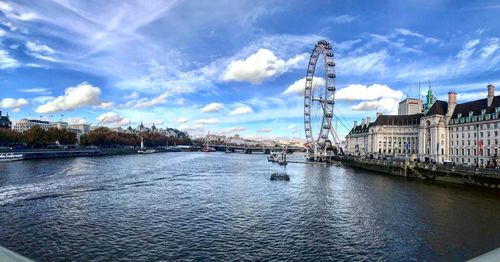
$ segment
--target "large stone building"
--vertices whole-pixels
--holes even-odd
[[[500,164],[498,157],[499,152],[500,114],[500,96],[494,96],[494,85],[488,85],[488,96],[484,99],[458,104],[456,92],[449,92],[447,101],[436,100],[430,89],[428,92],[425,107],[420,113],[405,115],[386,115],[378,114],[374,122],[370,122],[369,118],[360,125],[356,123],[346,138],[348,154],[363,156],[378,157],[392,156],[401,158],[405,157],[427,162],[436,162],[440,163],[450,161],[460,164],[473,165],[495,165]]]
[[[405,99],[399,103],[398,110],[398,115],[408,115],[417,114],[421,113],[423,109],[423,105],[422,100],[413,98],[407,98]]]
[[[0,131],[6,130],[10,130],[12,125],[12,123],[9,118],[8,113],[6,116],[2,116],[2,111],[0,111]]]
[[[49,121],[30,119],[22,118],[13,125],[12,129],[15,131],[20,132],[24,132],[28,130],[32,127],[36,125],[40,126],[42,129],[47,130],[51,127],[53,126]]]

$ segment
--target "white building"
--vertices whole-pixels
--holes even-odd
[[[353,128],[347,136],[347,153],[352,155],[369,156],[377,157],[382,156],[407,157],[426,162],[439,162],[450,161],[460,164],[467,163],[471,165],[500,165],[499,151],[500,129],[500,96],[494,96],[494,85],[488,85],[488,96],[483,99],[457,104],[457,94],[453,92],[448,92],[448,101],[436,100],[429,89],[424,112],[410,115],[396,115],[386,116],[379,114],[373,123],[368,120],[360,125],[355,124]],[[405,112],[403,108],[400,112]]]
[[[500,124],[500,96],[494,96],[494,85],[488,85],[488,94],[486,98],[461,104],[456,104],[450,118],[449,127],[449,152],[450,160],[457,163],[469,163],[472,165],[496,165],[500,164],[499,154]]]
[[[408,115],[419,114],[422,112],[423,108],[423,104],[422,100],[413,98],[407,98],[400,102],[399,101],[398,114],[399,115]]]
[[[12,129],[15,131],[20,132],[24,132],[28,130],[32,127],[36,125],[40,126],[42,129],[47,130],[51,127],[53,126],[49,121],[30,119],[22,118],[13,125]]]

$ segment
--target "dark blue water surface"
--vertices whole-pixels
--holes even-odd
[[[267,162],[264,155],[209,153],[162,153],[162,154],[24,161],[0,163],[0,245],[39,261],[93,260],[98,261],[128,260],[132,261],[213,260],[284,260],[288,261],[351,260],[382,260],[401,261],[424,260],[465,260],[479,255],[500,246],[500,198],[498,194],[407,180],[403,178],[373,174],[369,172],[350,168],[308,164],[288,164],[287,171],[291,178],[291,182],[273,182],[269,180],[270,173],[281,168]]]

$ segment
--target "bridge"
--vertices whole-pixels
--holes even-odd
[[[213,148],[217,151],[228,151],[233,153],[236,152],[241,152],[247,154],[251,154],[257,152],[267,154],[271,154],[271,152],[281,152],[285,151],[287,154],[291,154],[295,152],[304,152],[306,148],[295,146],[258,146],[236,145],[222,145],[219,144],[215,145],[208,145]]]

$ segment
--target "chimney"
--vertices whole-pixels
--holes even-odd
[[[371,122],[371,117],[367,117],[367,121],[366,119],[367,124],[370,124]]]
[[[377,112],[376,114],[376,118],[378,118],[384,113],[380,112]]]
[[[359,121],[354,121],[354,127],[356,127],[358,122]]]
[[[365,119],[362,119],[362,127],[364,127],[366,123]]]
[[[457,93],[455,91],[451,91],[449,92],[448,93],[448,110],[447,115],[451,116],[452,115],[457,104]]]
[[[495,89],[494,85],[490,84],[486,87],[488,88],[487,105],[489,107],[491,106],[493,101],[494,95],[494,87]]]
[[[448,91],[448,103],[449,105],[452,104],[456,105],[457,101],[456,99],[457,95],[458,94],[454,91],[450,91],[449,93]]]

